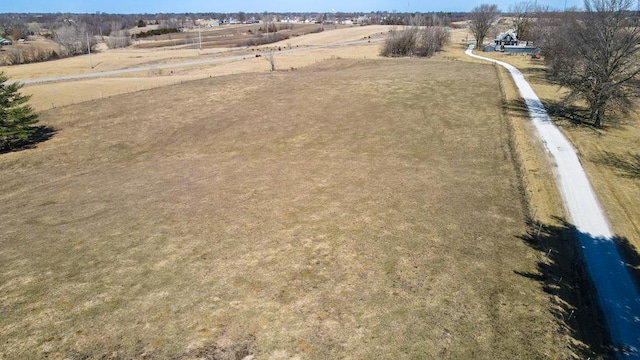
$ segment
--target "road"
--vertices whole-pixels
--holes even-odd
[[[471,47],[465,51],[467,55],[503,66],[510,72],[528,108],[530,117],[538,133],[556,164],[556,179],[571,221],[574,225],[589,273],[594,285],[613,341],[617,346],[617,356],[621,359],[640,359],[640,298],[637,286],[633,280],[622,258],[614,241],[614,235],[611,229],[573,146],[551,120],[543,105],[521,72],[512,65],[473,54]]]

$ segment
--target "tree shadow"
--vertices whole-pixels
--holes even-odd
[[[550,117],[566,121],[575,126],[582,126],[593,127],[592,123],[589,119],[589,112],[584,108],[575,105],[571,105],[562,100],[545,100],[543,103]]]
[[[616,236],[612,239],[616,244],[619,251],[622,257],[622,259],[636,284],[640,284],[640,254],[635,246],[625,237]]]
[[[523,74],[527,74],[528,81],[541,82],[549,82],[549,76],[546,68],[538,66],[531,66],[529,67],[524,67],[519,69]],[[532,59],[531,61],[532,65],[539,64],[540,60],[536,60]]]
[[[42,125],[44,126],[36,126],[34,132],[30,134],[27,138],[19,141],[8,146],[0,147],[0,154],[25,150],[35,148],[38,144],[46,141],[52,138],[57,132],[55,128]]]
[[[560,225],[553,225],[536,222],[530,222],[528,232],[519,238],[532,248],[540,252],[540,256],[537,265],[537,272],[527,272],[513,271],[517,274],[540,283],[544,291],[551,295],[551,312],[558,321],[564,332],[575,340],[570,345],[572,350],[579,358],[604,359],[615,357],[612,344],[608,332],[605,319],[600,309],[595,290],[588,274],[573,226],[563,219],[555,218]]]
[[[614,358],[627,350],[614,346],[610,336],[598,296],[585,261],[585,256],[598,259],[589,265],[593,272],[601,277],[607,275],[606,281],[621,278],[622,272],[628,272],[635,287],[640,283],[640,255],[635,247],[625,237],[615,236],[611,241],[595,238],[589,234],[579,232],[574,226],[563,219],[555,217],[557,225],[544,224],[539,222],[530,222],[528,233],[520,237],[526,244],[541,253],[537,266],[537,272],[514,272],[524,277],[541,283],[544,291],[551,295],[552,303],[551,311],[558,320],[565,332],[575,340],[571,345],[573,351],[581,358]],[[635,296],[616,295],[605,300],[609,306],[621,309],[616,320],[619,324],[632,323],[637,315],[638,306]],[[620,254],[624,266],[613,266],[616,258],[607,255],[616,251]]]
[[[571,126],[577,126],[595,131],[600,136],[602,131],[606,131],[606,128],[597,128],[590,119],[588,110],[579,106],[569,104],[563,100],[548,100],[542,101],[544,108],[552,121],[558,125],[567,124]],[[512,111],[522,116],[529,117],[529,112],[524,100],[520,98],[507,102],[507,110]]]
[[[626,155],[622,155],[607,151],[604,151],[600,156],[595,159],[595,162],[609,166],[616,169],[617,174],[622,177],[633,178],[640,178],[640,153],[634,154],[628,151]]]

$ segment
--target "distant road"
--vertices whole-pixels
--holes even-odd
[[[40,78],[21,80],[17,80],[9,81],[8,83],[20,82],[26,85],[60,81],[96,78],[129,73],[181,67],[202,65],[251,59],[255,55],[251,54],[239,55],[226,56],[209,59],[185,62],[158,65],[144,66],[124,69],[82,74],[60,76],[56,77]],[[371,42],[378,42],[385,39],[374,39],[370,40],[361,40],[325,45],[317,45],[279,51],[275,52],[274,55],[319,49],[337,47],[348,46],[365,44]]]
[[[580,243],[588,270],[595,287],[613,341],[617,348],[616,355],[622,359],[640,359],[640,297],[638,289],[627,268],[627,264],[622,260],[607,220],[573,146],[551,120],[545,108],[521,72],[511,64],[472,54],[473,45],[465,51],[469,56],[498,64],[506,68],[511,74],[528,108],[531,120],[556,164],[557,181],[566,207]]]

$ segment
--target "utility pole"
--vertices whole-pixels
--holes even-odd
[[[267,40],[268,42],[269,34],[269,14],[267,11],[266,22],[266,31],[267,29],[266,34]]]
[[[90,62],[90,69],[93,69],[92,63],[91,52],[91,46],[89,38],[88,32],[86,33],[87,37],[87,44],[89,56]]]
[[[201,29],[200,25],[198,25],[198,29],[199,43],[199,49],[202,50],[202,44],[201,33]]]

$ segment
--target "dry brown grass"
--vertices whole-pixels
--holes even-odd
[[[78,56],[49,62],[6,67],[3,69],[11,79],[18,79],[22,80],[39,78],[108,71],[153,65],[195,61],[220,56],[223,51],[227,55],[237,55],[242,54],[253,55],[252,51],[230,52],[225,49],[207,49],[203,50],[183,48],[177,49],[138,49],[132,47],[124,49],[105,50],[92,54],[91,62],[88,55]],[[365,26],[334,30],[328,28],[325,32],[297,37],[274,44],[263,46],[258,48],[279,46],[284,47],[288,45],[301,47],[317,45],[326,45],[349,41],[358,40],[371,36],[375,38],[388,30],[387,26]]]
[[[50,83],[27,85],[22,89],[22,93],[33,95],[30,104],[37,110],[45,110],[53,107],[59,107],[126,93],[130,93],[200,79],[242,73],[269,72],[270,64],[262,57],[257,59],[254,53],[250,53],[243,60],[227,61],[208,65],[188,66],[166,69],[160,69],[130,73],[101,78]],[[278,71],[294,71],[329,59],[349,59],[378,58],[379,44],[364,44],[355,46],[317,49],[288,53],[275,52],[275,66]]]
[[[261,28],[265,26],[264,24],[258,24],[244,25],[238,25],[222,26],[215,28],[200,28],[200,35],[197,28],[178,33],[174,33],[143,38],[134,42],[134,47],[144,49],[163,47],[197,47],[202,40],[202,47],[206,49],[244,46],[247,41],[255,39]],[[276,28],[281,29],[275,33],[293,38],[317,31],[322,26],[319,24],[296,24],[276,23]],[[335,29],[342,29],[346,26],[340,26]],[[332,27],[328,30],[336,30]],[[267,33],[263,33],[265,38]]]
[[[38,110],[43,110],[115,95],[175,84],[193,80],[224,75],[252,72],[269,72],[270,66],[266,59],[254,57],[267,49],[290,48],[303,51],[284,54],[276,52],[276,70],[289,70],[302,68],[331,58],[377,58],[379,53],[379,43],[373,42],[359,45],[312,49],[305,49],[310,46],[321,46],[356,40],[361,40],[370,36],[374,40],[382,35],[389,27],[383,26],[367,26],[325,31],[318,34],[311,34],[256,48],[239,50],[229,52],[221,49],[200,51],[195,49],[127,49],[107,50],[92,55],[91,62],[88,56],[80,56],[51,62],[8,67],[4,69],[11,79],[27,79],[49,77],[124,69],[128,68],[204,60],[223,56],[240,55],[246,58],[241,61],[228,61],[207,65],[187,66],[169,69],[160,69],[119,75],[106,78],[28,85],[23,88],[23,93],[32,95],[31,105]],[[88,66],[94,64],[93,70]]]
[[[450,358],[459,359],[567,358],[568,350],[549,309],[548,298],[537,283],[515,272],[535,273],[537,253],[517,238],[525,232],[524,209],[508,147],[509,131],[502,115],[495,70],[489,65],[396,58],[392,60],[334,60],[301,71],[226,76],[179,85],[62,108],[42,113],[43,122],[60,130],[54,138],[34,149],[0,156],[0,314],[0,358],[66,357],[71,358],[240,358],[253,353],[259,359],[396,358]]]

